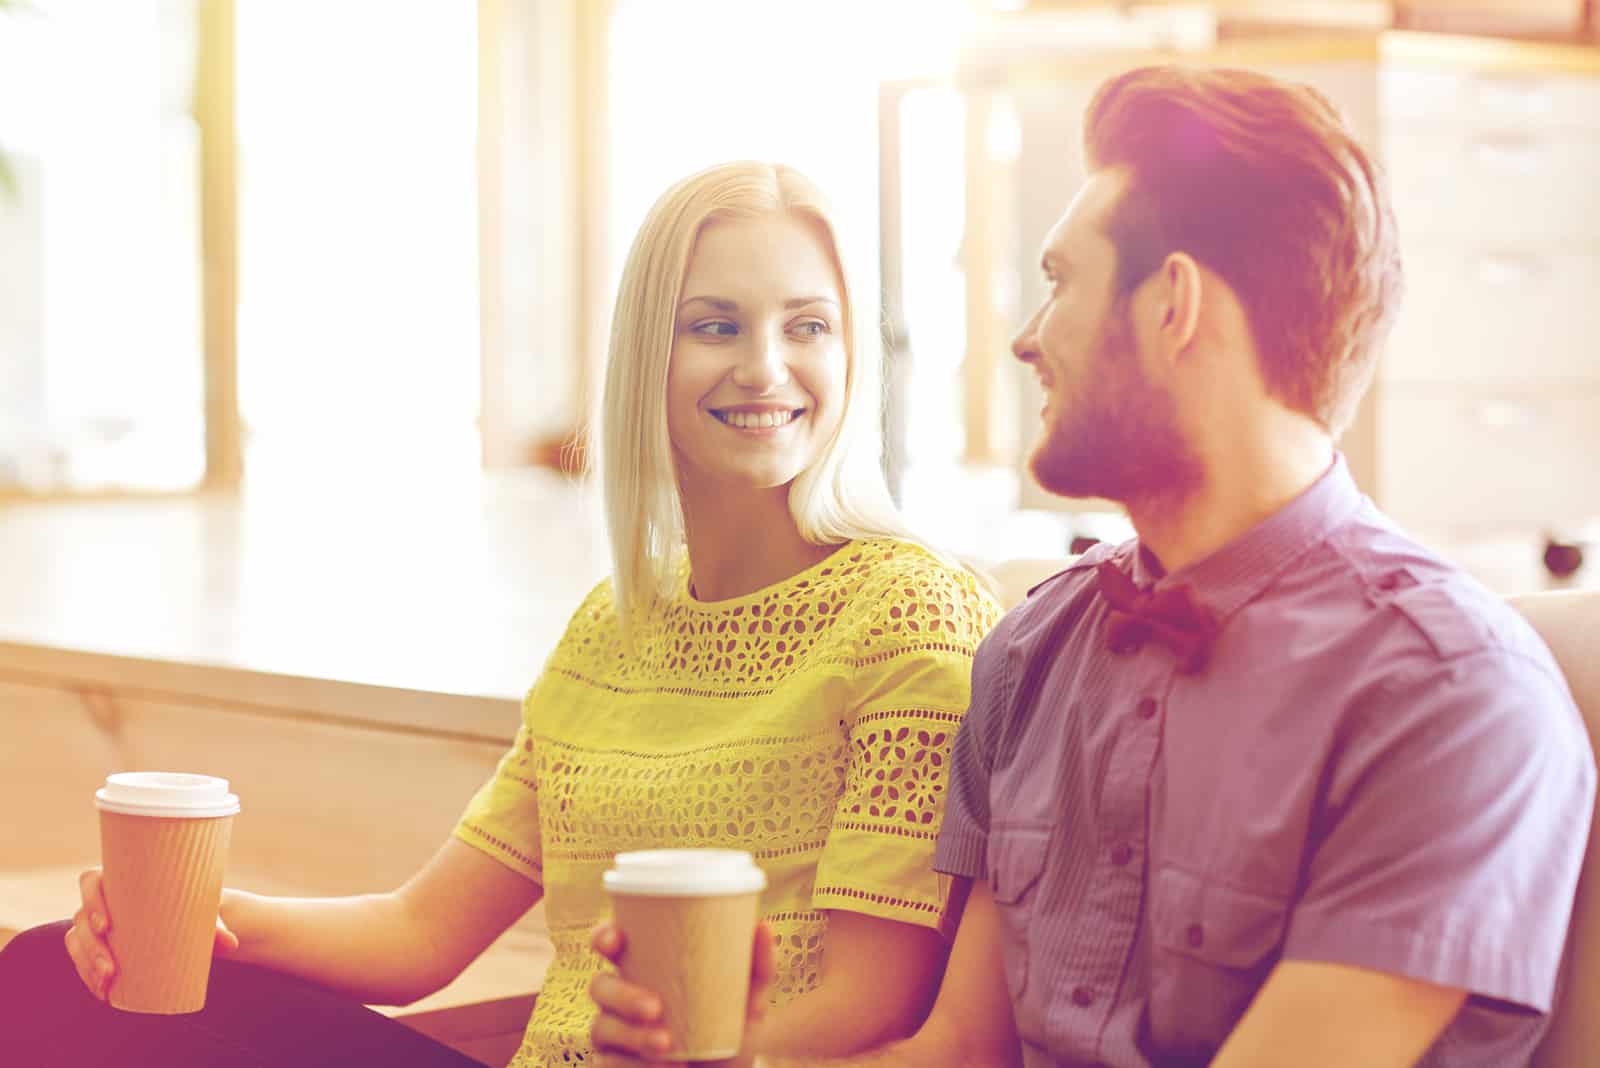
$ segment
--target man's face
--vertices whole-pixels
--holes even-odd
[[[1117,293],[1117,253],[1104,227],[1127,182],[1126,172],[1114,170],[1094,173],[1046,238],[1042,259],[1047,289],[1044,301],[1013,342],[1013,353],[1037,372],[1046,400],[1041,416],[1042,426],[1030,458],[1030,470],[1043,489],[1067,497],[1101,497],[1124,503],[1153,502],[1185,494],[1202,476],[1199,462],[1179,425],[1175,397],[1147,375],[1135,319],[1135,293]]]

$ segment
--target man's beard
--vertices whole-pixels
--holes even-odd
[[[1054,399],[1053,417],[1031,457],[1030,468],[1042,489],[1069,498],[1104,498],[1132,507],[1179,503],[1203,482],[1203,467],[1178,425],[1174,399],[1144,376],[1133,340],[1127,305],[1123,300],[1109,315],[1080,387],[1069,397],[1063,389]]]

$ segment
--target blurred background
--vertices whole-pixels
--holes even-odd
[[[0,940],[75,909],[77,873],[99,856],[92,794],[110,771],[200,770],[228,777],[246,805],[229,854],[229,885],[300,896],[391,889],[427,859],[506,749],[522,697],[578,603],[609,566],[581,435],[600,379],[611,302],[626,249],[647,206],[676,177],[718,161],[749,156],[794,164],[830,189],[880,331],[885,472],[915,528],[1015,581],[1091,539],[1123,537],[1127,522],[1106,504],[1044,496],[1023,471],[1040,401],[1007,342],[1040,297],[1038,243],[1080,183],[1079,116],[1103,78],[1152,61],[1253,67],[1318,85],[1389,173],[1410,289],[1372,391],[1342,445],[1359,482],[1389,513],[1500,592],[1600,584],[1600,525],[1600,25],[1593,0],[1250,0],[1114,4],[1040,0],[0,0],[0,808],[23,816],[0,821]],[[448,988],[402,1011],[405,1021],[491,1064],[517,1049],[550,944],[536,908]]]
[[[619,266],[645,207],[674,178],[715,161],[749,156],[793,163],[832,191],[884,325],[886,464],[893,488],[917,526],[955,549],[987,560],[1062,554],[1077,538],[1121,536],[1126,526],[1101,504],[1051,500],[1032,488],[1020,466],[1037,419],[1031,381],[1006,354],[1008,337],[1037,299],[1036,244],[1081,179],[1076,123],[1093,86],[1119,68],[1160,59],[1253,66],[1317,83],[1337,101],[1390,172],[1404,231],[1412,290],[1377,388],[1345,445],[1364,488],[1426,539],[1507,583],[1555,582],[1570,573],[1600,511],[1600,310],[1600,75],[1593,4],[1580,0],[1334,0],[1095,4],[1038,0],[760,0],[0,0],[0,511],[65,502],[269,498],[297,520],[355,497],[433,498],[435,521],[494,486],[577,478]]]

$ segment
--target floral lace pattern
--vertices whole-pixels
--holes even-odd
[[[836,728],[823,733],[782,738],[743,739],[670,756],[586,750],[552,739],[539,740],[535,777],[543,784],[541,831],[546,861],[607,861],[617,851],[658,847],[664,841],[685,848],[722,846],[733,840],[760,844],[757,853],[766,858],[822,848],[845,777],[846,744]]]
[[[623,692],[645,691],[724,696],[768,692],[796,671],[823,662],[856,663],[864,659],[932,649],[971,652],[995,620],[972,575],[942,567],[926,567],[927,556],[889,538],[852,543],[794,579],[745,598],[703,604],[687,596],[687,569],[679,577],[684,595],[656,607],[642,641],[630,654],[617,647],[615,613],[609,582],[593,591],[576,617],[550,669]],[[836,626],[848,607],[864,600],[882,607],[865,630]],[[906,568],[908,553],[916,553],[919,569]]]
[[[752,852],[769,877],[762,904],[776,938],[774,1001],[780,1004],[816,985],[828,909],[845,909],[932,927],[945,921],[947,888],[931,868],[951,746],[967,701],[971,657],[997,611],[970,574],[944,566],[920,548],[885,539],[853,543],[790,581],[745,598],[709,604],[692,600],[684,574],[678,597],[656,609],[625,655],[605,582],[585,601],[525,705],[523,726],[496,774],[470,805],[457,832],[461,838],[543,883],[556,952],[515,1066],[583,1064],[593,1011],[586,985],[604,962],[587,948],[590,928],[609,912],[600,877],[617,851],[668,846],[739,848]]]

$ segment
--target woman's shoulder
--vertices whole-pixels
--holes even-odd
[[[869,634],[881,641],[921,642],[936,638],[964,649],[974,649],[999,617],[999,604],[985,582],[969,568],[911,540],[885,537],[858,542],[857,550],[866,566],[861,570],[857,610]]]
[[[608,575],[595,584],[570,617],[567,626],[552,655],[552,661],[592,655],[599,650],[615,644],[619,638],[619,627],[612,578]]]

